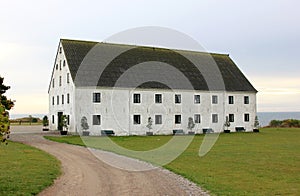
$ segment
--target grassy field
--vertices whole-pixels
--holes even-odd
[[[203,135],[195,136],[192,142],[186,150],[175,160],[164,167],[190,179],[198,184],[205,189],[216,195],[296,195],[300,193],[300,141],[300,129],[277,128],[262,129],[260,133],[243,133],[221,134],[218,140],[210,152],[202,158],[198,156],[199,148],[204,137]],[[157,136],[139,137],[136,136],[132,137],[111,137],[113,141],[126,148],[136,150],[147,150],[155,148],[162,145],[170,140],[173,136]],[[47,137],[56,141],[80,145],[85,145],[79,136],[68,136],[66,137]],[[96,141],[87,144],[92,147],[110,150],[106,143],[100,144],[103,138],[99,137],[89,137]]]
[[[0,144],[0,164],[1,168],[0,177],[0,195],[36,195],[45,188],[51,185],[60,173],[60,165],[59,161],[52,156],[42,151],[32,147],[20,143],[11,142],[7,145]]]
[[[17,122],[11,122],[10,125],[13,126],[33,126],[42,125],[42,123],[41,122],[33,123],[30,124],[29,122],[22,122],[21,124]]]

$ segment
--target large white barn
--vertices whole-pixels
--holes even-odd
[[[149,131],[155,134],[172,134],[174,130],[182,130],[185,134],[189,131],[188,127],[189,119],[192,119],[195,125],[192,131],[196,133],[203,133],[203,130],[211,129],[215,132],[223,132],[226,118],[231,122],[228,128],[231,132],[238,130],[253,131],[256,113],[256,90],[238,68],[228,55],[149,47],[61,39],[59,44],[48,91],[49,95],[49,124],[51,130],[61,130],[60,121],[60,115],[68,115],[69,131],[81,133],[82,129],[81,124],[82,117],[86,117],[91,135],[100,135],[102,130],[113,130],[116,135],[144,135]],[[149,117],[153,123],[149,130]]]

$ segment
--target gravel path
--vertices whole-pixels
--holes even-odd
[[[51,196],[56,195],[76,195],[80,196],[89,195],[116,195],[120,196],[125,195],[209,195],[193,183],[180,176],[161,168],[156,168],[146,171],[138,172],[119,169],[106,164],[104,159],[113,159],[124,164],[131,164],[135,167],[152,167],[151,165],[140,161],[136,161],[132,159],[99,150],[93,150],[92,154],[88,149],[83,147],[53,142],[43,138],[43,136],[52,133],[42,133],[40,126],[16,126],[12,128],[11,140],[18,141],[39,148],[53,155],[61,161],[63,174],[55,181],[53,185],[40,193],[40,195],[47,195]]]

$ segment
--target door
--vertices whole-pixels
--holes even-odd
[[[63,129],[62,124],[61,120],[62,122],[62,118],[63,112],[59,112],[57,113],[58,119],[57,123],[58,121],[57,129],[58,131],[62,131]]]

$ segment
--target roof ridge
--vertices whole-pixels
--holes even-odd
[[[62,38],[59,40],[64,41],[71,41],[76,42],[89,43],[102,44],[109,45],[122,46],[126,47],[131,46],[144,48],[155,49],[170,50],[180,52],[185,52],[200,53],[205,54],[216,55],[229,56],[229,54],[220,53],[212,52],[199,51],[188,49],[181,49],[171,48],[160,46],[156,46],[140,45],[125,43],[121,43],[107,42],[103,41],[101,42],[85,40],[69,39]]]

